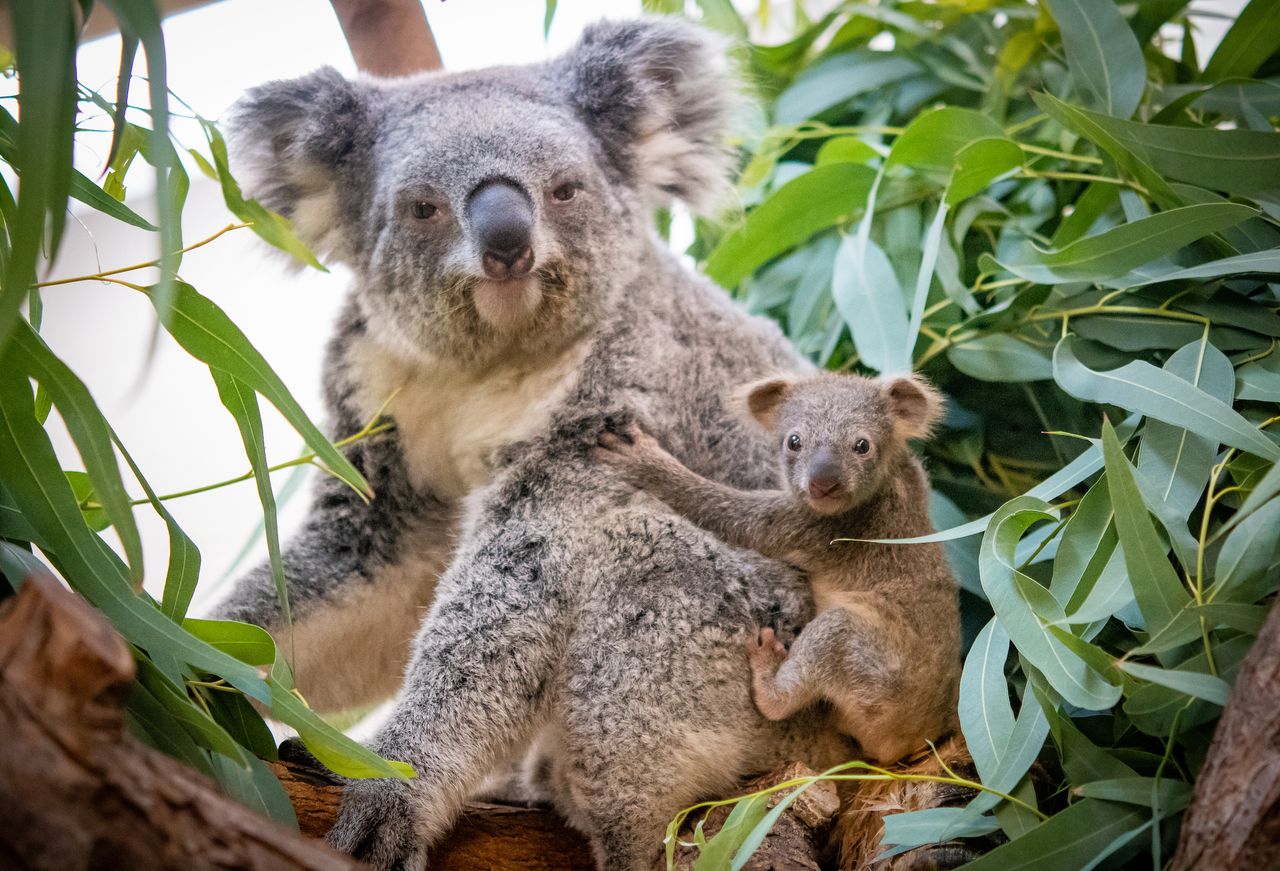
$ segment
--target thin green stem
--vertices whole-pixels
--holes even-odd
[[[146,290],[139,285],[119,280],[113,280],[108,277],[147,268],[159,268],[162,259],[158,258],[152,260],[91,274],[76,276],[36,283],[34,287],[41,288],[88,281],[109,281],[139,290]],[[209,244],[228,232],[249,227],[247,222],[237,224],[230,224],[206,238],[180,249],[177,253],[187,253]]]

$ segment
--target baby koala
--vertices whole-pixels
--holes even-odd
[[[926,436],[941,412],[941,398],[931,386],[915,376],[884,379],[824,373],[802,378],[776,377],[746,385],[735,396],[754,420],[775,436],[780,454],[781,490],[741,491],[708,480],[691,471],[638,428],[600,434],[596,456],[622,470],[628,480],[724,541],[794,565],[808,573],[818,613],[787,650],[768,627],[748,641],[755,701],[763,716],[778,721],[822,698],[832,703],[840,729],[858,742],[865,755],[887,765],[954,729],[960,662],[960,633],[956,585],[939,544],[885,545],[832,541],[839,538],[880,539],[929,535],[927,476],[907,440]]]

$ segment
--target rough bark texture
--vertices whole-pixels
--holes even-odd
[[[1280,604],[1273,604],[1265,625],[1240,668],[1196,786],[1195,797],[1182,826],[1179,845],[1170,871],[1280,868]]]
[[[319,842],[305,840],[221,795],[214,784],[178,762],[138,742],[125,729],[123,704],[131,685],[135,666],[127,647],[97,612],[48,576],[29,579],[20,594],[0,607],[0,756],[0,867],[11,869],[196,869],[313,869],[339,871],[360,866]]]
[[[584,838],[566,827],[559,817],[548,810],[473,802],[468,804],[455,829],[432,855],[429,867],[461,871],[488,871],[492,869],[517,869],[521,871],[595,871],[592,854]],[[292,800],[302,834],[321,838],[335,822],[341,799],[341,788],[332,774],[302,760],[285,760],[271,765]]]

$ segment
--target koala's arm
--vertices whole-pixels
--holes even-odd
[[[692,471],[664,449],[650,436],[633,428],[626,439],[610,433],[601,434],[596,457],[621,469],[629,482],[659,499],[685,518],[733,546],[754,550],[769,558],[792,559],[819,544],[813,524],[796,503],[795,497],[781,490],[742,491],[707,479]]]

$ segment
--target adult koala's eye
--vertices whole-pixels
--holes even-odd
[[[439,211],[438,207],[431,203],[426,201],[415,201],[412,205],[411,210],[414,217],[420,220],[428,220],[437,215]]]
[[[869,441],[864,438],[860,438],[855,441],[853,448],[856,454],[867,454],[870,450],[871,446]]]
[[[578,193],[578,186],[573,183],[565,183],[555,188],[552,192],[552,196],[556,201],[565,202],[572,200]]]
[[[796,433],[792,433],[787,440],[787,447],[793,452],[801,450],[801,441],[800,436]]]

